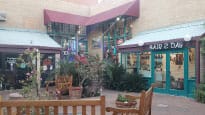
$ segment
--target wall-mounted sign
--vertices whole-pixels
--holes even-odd
[[[159,50],[172,49],[176,49],[183,48],[183,42],[171,42],[169,43],[163,43],[153,44],[149,45],[149,49],[154,50]]]
[[[4,13],[0,12],[0,21],[6,21],[6,13]]]

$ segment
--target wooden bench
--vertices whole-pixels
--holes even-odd
[[[10,100],[4,101],[6,100],[1,100],[1,96],[0,99],[0,115],[67,115],[72,113],[72,115],[78,115],[79,113],[83,115],[97,115],[96,112],[101,115],[105,115],[105,96],[101,96],[100,99],[92,99],[64,100]],[[95,107],[100,106],[100,110],[99,110]],[[42,110],[45,113],[41,113]],[[51,114],[51,110],[52,112],[54,114]]]
[[[106,107],[106,111],[108,112],[112,112],[113,114],[114,115],[119,115],[117,114],[124,115],[124,114],[127,115],[131,114],[134,115],[132,114],[137,115],[151,115],[152,98],[153,94],[153,89],[154,85],[153,85],[146,91],[142,91],[139,97],[137,96],[131,96],[130,94],[130,98],[137,99],[139,99],[140,103],[139,102],[139,107],[133,108],[118,108],[110,107]]]

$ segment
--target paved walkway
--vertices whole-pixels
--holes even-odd
[[[157,94],[155,93],[153,98],[152,111],[152,115],[205,115],[205,104],[203,104],[199,103],[192,99],[184,97],[173,96],[162,94]],[[120,93],[123,94],[126,92],[120,92],[108,90],[103,90],[102,94],[106,96],[106,106],[115,106],[115,99],[118,97],[116,96]],[[0,95],[4,96],[3,97],[3,99],[8,99],[8,93],[11,93],[11,91],[0,91]],[[133,95],[139,95],[136,93],[129,93]],[[107,115],[111,115],[109,112]],[[95,97],[93,98],[97,98],[99,97]]]

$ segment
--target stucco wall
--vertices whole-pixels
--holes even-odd
[[[98,2],[98,0],[64,0],[62,1],[72,2],[76,4],[88,5],[89,6],[96,5]]]
[[[90,14],[91,16],[96,14],[100,12],[103,12],[107,10],[112,9],[116,7],[127,3],[131,1],[134,1],[132,0],[101,0],[103,1],[99,4],[97,4],[95,5],[90,7]]]
[[[145,31],[168,26],[184,23],[192,21],[197,20],[205,19],[205,9],[204,4],[205,6],[205,0],[140,0],[140,17],[135,21],[133,31],[133,35],[135,35],[139,32]]]
[[[84,5],[80,5],[72,3],[66,2],[68,1],[56,0],[0,0],[0,10],[1,12],[5,12],[7,16],[7,20],[4,22],[0,22],[0,27],[15,28],[31,29],[43,31],[46,31],[44,24],[43,10],[46,9],[48,9],[56,11],[67,12],[80,15],[85,16],[89,15],[89,7]]]

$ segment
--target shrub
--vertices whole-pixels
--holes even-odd
[[[205,84],[199,84],[197,88],[196,89],[195,96],[197,101],[200,102],[205,103]]]
[[[104,78],[105,82],[105,87],[109,89],[123,91],[129,91],[136,92],[140,92],[140,91],[145,89],[146,82],[143,78],[142,75],[139,74],[135,72],[131,73],[126,72],[124,68],[121,65],[115,64],[112,66],[107,67],[110,68],[111,72],[111,76],[110,76],[106,74],[105,74]]]

